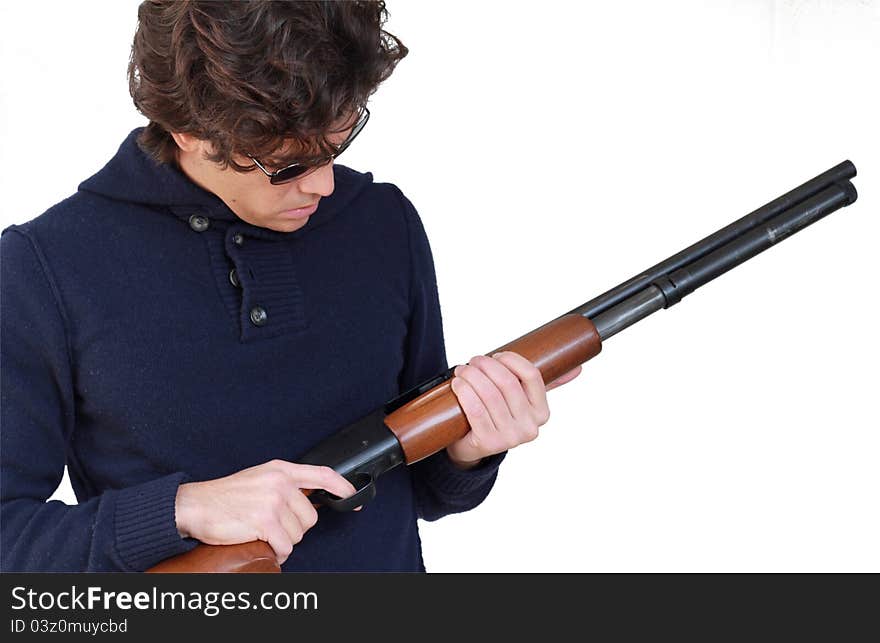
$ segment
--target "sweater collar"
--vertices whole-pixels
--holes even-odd
[[[122,143],[114,157],[100,170],[77,186],[79,190],[94,193],[118,201],[158,207],[186,221],[193,212],[202,212],[213,218],[241,224],[264,233],[259,235],[283,238],[304,234],[328,221],[355,199],[373,180],[372,173],[361,173],[345,166],[333,164],[335,187],[332,194],[321,199],[318,208],[303,227],[295,231],[286,233],[253,226],[239,218],[219,197],[197,185],[173,164],[158,163],[140,148],[136,139],[144,128],[140,127],[131,131]]]

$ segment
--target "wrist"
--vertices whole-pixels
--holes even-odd
[[[453,454],[448,447],[446,451],[448,458],[455,467],[461,470],[469,470],[479,465],[483,459],[482,457],[475,460],[465,460]]]
[[[184,483],[179,486],[175,500],[175,517],[176,525],[179,535],[183,538],[192,537],[192,526],[194,523],[194,514],[197,504],[194,500],[195,483]]]

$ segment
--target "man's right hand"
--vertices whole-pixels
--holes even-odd
[[[296,543],[302,539],[305,532],[316,524],[318,517],[317,511],[302,489],[323,489],[342,498],[352,496],[356,491],[352,484],[330,467],[291,463],[283,460],[272,460],[225,477],[201,482],[186,483],[179,486],[175,504],[177,528],[182,537],[192,537],[206,544],[228,545],[261,540],[266,541],[273,549],[280,565],[286,561]]]

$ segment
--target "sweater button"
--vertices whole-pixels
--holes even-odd
[[[240,247],[243,243],[244,239],[243,240],[243,235],[240,233],[236,233],[232,238],[233,242]]]
[[[208,218],[202,215],[194,214],[189,217],[189,224],[192,229],[197,232],[203,232],[208,229],[210,222]]]
[[[237,288],[240,287],[240,283],[238,279],[237,272],[236,268],[232,268],[229,274],[229,280],[232,285]]]
[[[264,308],[260,306],[256,306],[251,309],[250,314],[250,318],[253,324],[257,326],[262,326],[266,324],[267,320],[267,314]]]

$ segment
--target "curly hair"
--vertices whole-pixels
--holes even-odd
[[[331,127],[360,109],[408,52],[399,39],[381,28],[388,16],[384,1],[303,2],[251,1],[146,0],[141,4],[128,69],[129,90],[137,110],[150,121],[137,140],[141,148],[159,163],[175,161],[177,146],[169,132],[186,132],[211,143],[214,151],[205,158],[241,172],[253,171],[254,165],[242,166],[234,161],[232,155],[250,155],[278,166],[315,159],[333,152],[334,146],[327,136],[337,131]],[[283,142],[287,151],[279,152]]]

